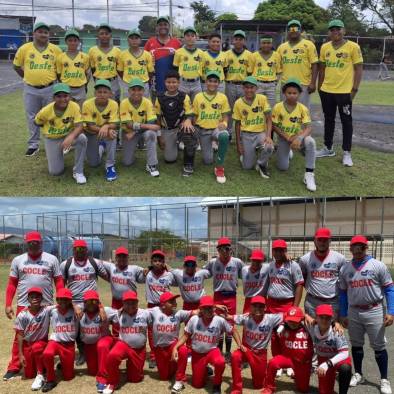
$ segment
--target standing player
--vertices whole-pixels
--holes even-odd
[[[28,148],[25,154],[27,156],[34,156],[39,152],[40,132],[39,128],[34,122],[36,114],[45,106],[51,102],[52,98],[52,90],[51,86],[55,83],[57,78],[56,69],[56,59],[61,53],[61,49],[55,45],[49,42],[49,26],[42,22],[37,22],[33,28],[33,41],[25,44],[20,47],[16,53],[13,63],[14,68],[18,75],[23,78],[24,84],[24,104],[30,136],[28,142]]]
[[[342,20],[332,20],[328,26],[328,33],[330,40],[322,45],[320,53],[319,91],[325,120],[324,129],[324,146],[321,150],[317,151],[317,157],[334,156],[335,152],[333,149],[333,139],[335,128],[335,119],[337,110],[338,109],[342,125],[343,139],[342,145],[343,153],[342,164],[346,166],[352,166],[351,150],[353,129],[352,118],[352,101],[357,93],[362,77],[363,65],[363,59],[359,44],[344,38],[345,30]]]
[[[79,50],[80,40],[78,31],[73,29],[66,31],[64,39],[68,49],[57,57],[56,65],[56,69],[59,81],[68,85],[71,89],[71,98],[78,103],[81,109],[84,101],[86,100],[87,86],[91,75],[90,70],[90,64],[88,55]]]
[[[64,287],[64,281],[59,266],[58,258],[42,250],[43,244],[42,238],[39,232],[33,231],[25,234],[25,241],[27,245],[27,252],[15,257],[12,262],[5,297],[5,312],[8,319],[13,319],[15,315],[12,304],[16,292],[17,294],[17,303],[16,316],[25,308],[29,306],[28,299],[28,290],[32,287],[38,287],[42,289],[43,293],[42,305],[49,305],[53,304],[53,280],[58,291]],[[18,355],[19,354],[17,337],[15,336],[12,348],[12,358],[8,365],[7,371],[2,380],[8,380],[14,378],[18,373],[21,367]]]
[[[315,45],[310,41],[302,38],[301,31],[301,23],[297,20],[292,20],[288,22],[288,40],[279,46],[277,50],[281,60],[282,76],[281,81],[283,86],[289,78],[297,78],[301,84],[301,93],[298,100],[310,110],[310,96],[316,89],[316,81],[318,73],[318,57]],[[282,99],[284,98],[284,94],[282,94]]]
[[[349,329],[349,336],[352,347],[352,355],[355,372],[350,383],[351,387],[365,382],[362,371],[362,365],[364,354],[363,350],[365,333],[368,335],[370,344],[375,354],[375,359],[379,369],[381,379],[380,390],[382,394],[392,394],[390,383],[388,379],[388,354],[386,348],[385,328],[393,324],[394,316],[394,286],[390,273],[384,263],[367,254],[368,244],[367,238],[361,235],[355,235],[350,242],[350,249],[353,259],[342,267],[339,277],[340,293],[340,320],[345,328]],[[386,296],[387,310],[383,305],[383,300]]]
[[[218,240],[217,245],[218,256],[210,260],[203,268],[209,271],[210,274],[213,278],[213,283],[214,299],[215,303],[226,306],[229,314],[234,315],[236,314],[236,299],[238,283],[238,278],[242,278],[242,271],[244,264],[241,260],[231,255],[232,253],[231,243],[230,239],[226,237],[223,237]],[[225,353],[226,361],[230,362],[231,352],[231,346],[232,338],[231,333],[227,333],[225,341]],[[219,349],[223,351],[223,337],[221,337],[219,341]]]

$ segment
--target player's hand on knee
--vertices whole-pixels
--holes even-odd
[[[5,313],[8,319],[12,320],[14,317],[14,312],[12,306],[10,306],[5,308]]]
[[[102,140],[107,138],[108,134],[108,125],[103,125],[100,129],[98,133],[98,139],[101,139]]]
[[[66,137],[62,143],[62,149],[64,150],[68,150],[71,146],[74,140],[74,138],[70,135]]]
[[[384,318],[384,326],[387,327],[392,325],[394,321],[394,316],[389,314],[386,314]]]
[[[273,141],[270,137],[266,137],[264,141],[263,140],[263,144],[273,146],[273,144],[274,146]]]
[[[295,150],[299,150],[301,147],[301,139],[297,138],[295,138],[291,143],[290,145],[291,149]]]
[[[311,327],[315,324],[315,319],[311,316],[309,314],[305,314],[305,322],[306,326],[310,328]]]
[[[323,377],[325,376],[328,369],[328,364],[325,362],[320,365],[319,365],[317,370],[317,374],[319,377]]]
[[[23,353],[19,353],[19,358],[20,362],[23,367],[26,367],[26,361],[24,356]]]
[[[172,352],[172,357],[170,358],[174,361],[178,361],[178,351],[175,347]]]
[[[312,83],[308,86],[307,90],[309,94],[310,94],[316,91],[316,84]]]
[[[181,126],[181,128],[184,132],[188,133],[192,133],[196,130],[195,129],[190,119],[186,119]]]
[[[340,322],[336,321],[335,323],[334,321],[333,330],[339,335],[343,335],[344,333],[344,328]]]
[[[112,140],[115,139],[116,139],[117,135],[117,131],[113,129],[109,129],[107,135],[108,137],[107,138]]]
[[[242,343],[240,347],[239,346],[239,350],[240,350],[244,353],[248,350],[246,348]]]

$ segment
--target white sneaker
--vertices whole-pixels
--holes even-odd
[[[291,150],[293,149],[290,149],[289,154],[289,160],[292,160],[294,155],[293,151]]]
[[[243,164],[243,155],[240,155],[239,158],[241,165]]]
[[[226,182],[226,176],[225,178],[224,168],[222,167],[215,167],[214,170],[214,174],[215,172],[216,179],[218,183],[223,184]]]
[[[342,164],[349,167],[353,166],[353,164],[351,154],[349,151],[344,151],[343,154]]]
[[[287,376],[291,378],[294,377],[295,374],[293,369],[291,368],[287,368],[286,372]]]
[[[359,384],[363,384],[365,381],[364,377],[360,374],[359,373],[355,373],[352,377],[349,386],[351,387],[355,387]]]
[[[41,389],[43,385],[45,380],[43,375],[39,374],[37,374],[31,386],[31,390],[36,391],[40,390]]]
[[[111,394],[113,393],[115,388],[114,387],[113,385],[108,384],[104,390],[103,389],[103,394]]]
[[[79,173],[75,173],[74,172],[73,177],[76,181],[77,184],[85,184],[87,181],[85,176],[84,175],[84,174]]]
[[[281,377],[283,372],[283,369],[278,369],[276,373],[276,377]]]
[[[184,386],[183,382],[177,381],[176,381],[173,386],[171,392],[172,394],[176,394],[181,392],[184,388]]]
[[[304,178],[304,182],[306,185],[306,187],[308,190],[313,192],[316,191],[316,187],[314,173],[312,172],[305,172]]]
[[[146,171],[153,177],[158,177],[160,174],[158,169],[156,165],[147,165],[146,167]]]
[[[321,149],[316,151],[316,158],[327,157],[331,157],[335,156],[335,151],[333,149],[329,149],[325,146]]]
[[[201,144],[199,143],[196,149],[197,151],[201,151]]]
[[[180,143],[179,141],[178,148],[179,150],[183,151],[184,149],[184,143],[182,140]]]
[[[392,394],[391,386],[389,380],[385,379],[381,379],[380,392],[383,394]]]

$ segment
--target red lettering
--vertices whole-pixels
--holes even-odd
[[[150,284],[149,287],[152,291],[155,291],[163,293],[167,291],[167,287],[162,285],[160,285]]]
[[[247,330],[245,332],[245,337],[253,341],[264,341],[266,337],[266,335],[265,334],[257,333]]]
[[[282,278],[272,277],[270,279],[270,283],[273,284],[284,284],[285,282]]]
[[[71,333],[75,332],[75,326],[73,325],[63,325],[59,326],[56,326],[54,330],[55,333]]]
[[[312,278],[335,278],[335,271],[312,271],[311,274]]]
[[[183,290],[186,292],[200,291],[202,288],[202,286],[200,284],[196,285],[192,284],[190,285],[183,285]]]
[[[112,277],[112,282],[116,284],[127,285],[128,283],[127,279],[116,277]]]
[[[137,334],[144,333],[144,328],[142,327],[138,327],[139,326],[135,327],[121,327],[120,330],[122,333],[127,334]]]
[[[38,267],[24,267],[23,269],[23,273],[25,274],[42,275],[48,275],[48,270],[44,268]]]
[[[213,344],[217,343],[217,338],[218,337],[214,336],[205,335],[197,333],[193,336],[193,340],[195,340],[201,342]]]
[[[28,326],[26,329],[27,332],[33,332],[37,331],[42,328],[42,323],[36,323],[38,324],[33,324]]]
[[[174,325],[158,324],[157,327],[157,331],[160,332],[168,333],[175,332],[177,331],[177,327],[178,326]]]
[[[371,279],[362,279],[358,280],[350,281],[349,282],[351,288],[370,287],[373,286],[373,280]]]
[[[286,340],[285,342],[285,346],[290,349],[294,349],[299,350],[308,349],[308,341],[292,341]]]
[[[81,333],[88,335],[93,335],[100,334],[102,330],[101,331],[101,327],[81,327]]]
[[[232,281],[233,279],[233,275],[231,274],[224,273],[222,274],[216,274],[215,277],[217,280],[225,280]]]

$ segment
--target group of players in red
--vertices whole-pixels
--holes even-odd
[[[33,379],[32,390],[51,391],[56,385],[55,356],[59,356],[63,380],[74,379],[75,343],[78,348],[77,366],[86,362],[89,375],[95,376],[97,392],[109,394],[118,388],[120,380],[120,364],[126,359],[127,381],[135,383],[143,381],[147,340],[150,346],[149,368],[157,368],[160,380],[175,379],[171,392],[178,393],[185,388],[187,360],[190,356],[192,370],[191,385],[196,388],[206,387],[208,375],[212,375],[213,393],[220,393],[223,373],[227,361],[232,366],[232,393],[241,393],[243,388],[242,368],[249,364],[254,388],[265,394],[275,393],[275,378],[284,370],[294,379],[296,391],[310,392],[310,376],[316,371],[320,394],[333,394],[336,375],[338,379],[340,394],[347,394],[349,387],[364,383],[362,371],[364,335],[368,334],[381,375],[380,393],[391,394],[391,386],[387,378],[388,360],[383,329],[393,323],[394,307],[394,286],[386,265],[367,254],[368,242],[364,236],[354,236],[349,244],[353,259],[347,263],[344,256],[330,249],[331,231],[321,227],[315,234],[315,249],[295,261],[288,256],[286,241],[279,239],[272,241],[272,260],[266,263],[263,250],[252,250],[249,266],[232,255],[231,240],[224,237],[217,241],[218,255],[198,270],[195,256],[186,256],[182,269],[173,269],[166,264],[164,251],[153,250],[149,269],[129,264],[128,250],[123,247],[117,248],[115,264],[88,257],[88,244],[83,240],[74,240],[73,256],[60,264],[56,257],[43,251],[40,232],[26,233],[27,252],[13,259],[6,294],[6,316],[14,319],[12,301],[17,291],[17,304],[12,355],[4,380],[11,380],[23,368],[25,378]],[[112,307],[103,306],[97,291],[98,276],[111,283]],[[236,300],[238,280],[242,281],[244,298],[243,314],[236,314]],[[147,308],[140,309],[136,283],[145,283]],[[204,280],[213,277],[213,296],[205,295]],[[179,288],[180,296],[170,293],[171,285]],[[177,297],[183,298],[183,309],[177,310]],[[351,352],[343,331],[349,329]],[[53,306],[53,281],[56,286],[56,304]],[[305,287],[304,311],[299,307]],[[271,348],[272,359],[267,360],[268,344]],[[238,349],[231,352],[233,336]],[[243,326],[243,333],[239,334],[235,326]],[[180,331],[182,322],[186,325],[181,336]],[[352,377],[351,353],[355,371]]]

